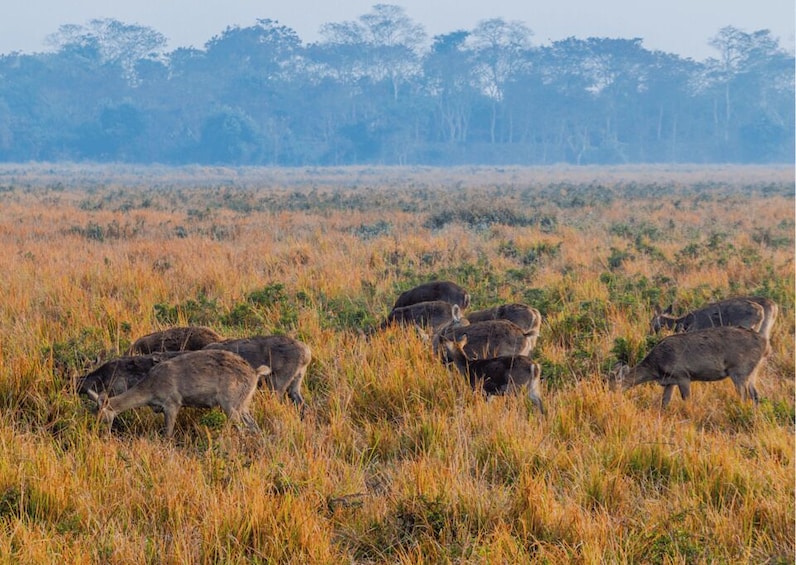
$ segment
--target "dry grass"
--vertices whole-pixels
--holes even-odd
[[[297,169],[0,167],[0,383],[0,561],[27,563],[252,563],[428,562],[669,563],[722,562],[791,563],[794,557],[794,171],[785,168]],[[183,411],[173,441],[160,438],[161,417],[143,409],[122,415],[112,433],[102,428],[72,389],[75,378],[145,333],[176,323],[203,323],[228,336],[280,332],[309,343],[315,357],[306,381],[307,416],[268,392],[258,393],[252,411],[265,432],[259,438],[225,425],[221,412]],[[770,295],[782,307],[759,388],[764,399],[758,408],[740,402],[730,382],[695,385],[688,404],[677,398],[661,413],[659,388],[641,386],[623,395],[607,392],[602,379],[619,355],[638,360],[651,344],[646,334],[654,303],[671,304],[681,311],[715,298],[748,293]],[[546,316],[535,358],[544,366],[546,419],[522,396],[485,401],[433,358],[426,343],[413,331],[393,329],[366,339],[359,331],[381,320],[399,291],[434,277],[454,280],[471,290],[474,308],[518,300],[537,306]]]

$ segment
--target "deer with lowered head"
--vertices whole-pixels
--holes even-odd
[[[642,383],[655,382],[664,387],[662,402],[664,409],[669,403],[676,386],[682,399],[688,400],[691,382],[711,382],[730,378],[742,399],[751,398],[756,404],[759,398],[755,385],[757,375],[769,350],[768,341],[765,336],[749,329],[727,326],[723,326],[673,335],[664,338],[634,368],[620,363],[615,366],[608,380],[613,390],[620,387],[623,391]]]
[[[227,351],[202,351],[186,353],[155,365],[140,382],[119,395],[108,397],[107,393],[98,393],[92,389],[86,390],[89,397],[97,403],[99,417],[110,426],[118,413],[147,404],[156,412],[163,412],[165,417],[164,431],[167,437],[172,437],[178,411],[182,406],[204,408],[220,407],[232,422],[241,422],[248,428],[255,431],[259,429],[248,410],[260,376],[270,372],[270,368],[261,365],[256,372],[242,357]]]
[[[428,328],[432,334],[449,325],[467,324],[467,320],[462,315],[460,305],[441,300],[422,302],[392,309],[385,321],[381,324],[380,329],[384,329],[392,324],[405,325],[415,325],[423,329]]]
[[[464,351],[468,340],[466,335],[457,340],[441,337],[441,346],[445,349],[447,356],[457,368],[469,381],[471,387],[475,390],[481,387],[487,396],[497,395],[515,391],[526,385],[529,398],[537,407],[541,413],[545,413],[539,391],[541,376],[540,365],[531,361],[530,357],[509,355],[480,359],[469,359]]]
[[[98,392],[106,392],[110,397],[123,393],[145,378],[151,368],[160,362],[168,360],[185,352],[164,352],[155,354],[121,356],[106,362],[77,380],[76,389],[78,394],[88,394],[89,389]]]
[[[535,348],[539,336],[542,318],[541,314],[538,309],[532,307],[521,303],[511,303],[507,304],[503,304],[493,307],[468,313],[465,319],[472,323],[488,320],[495,320],[499,319],[511,321],[521,328],[531,339],[531,349]]]
[[[446,358],[446,362],[451,362],[446,353],[446,349],[441,347],[440,343],[443,338],[457,341],[466,335],[467,339],[464,350],[468,358],[487,358],[499,356],[527,356],[532,352],[533,337],[514,323],[507,320],[488,320],[460,326],[447,326],[435,334],[432,341],[432,346],[435,353],[441,354]]]
[[[770,339],[772,328],[778,313],[778,307],[775,302],[767,298],[756,296],[747,296],[726,299],[709,304],[680,316],[673,316],[671,305],[663,311],[657,306],[655,310],[655,315],[651,321],[651,328],[653,332],[658,332],[665,327],[677,332],[698,330],[721,326],[733,326],[747,328],[758,332]]]

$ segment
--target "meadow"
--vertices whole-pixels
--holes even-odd
[[[208,167],[160,168],[59,165],[1,165],[0,169],[0,563],[793,563],[794,559],[794,172],[792,167],[457,168],[232,169]],[[280,333],[305,341],[314,353],[303,391],[307,406],[303,419],[290,402],[265,389],[258,392],[251,410],[263,433],[253,434],[228,425],[222,412],[183,409],[173,439],[161,437],[162,416],[144,408],[124,413],[109,431],[74,391],[75,378],[126,350],[137,337],[171,325],[206,324],[227,337]],[[469,290],[473,309],[517,301],[537,307],[545,317],[533,359],[542,365],[544,417],[523,394],[485,401],[458,373],[443,366],[415,330],[394,327],[368,337],[362,332],[383,319],[400,291],[433,279],[453,280]],[[765,295],[780,304],[768,359],[758,379],[761,403],[741,402],[730,381],[695,384],[686,403],[676,394],[667,410],[660,410],[661,387],[646,384],[622,393],[609,391],[605,379],[616,361],[636,362],[661,338],[648,333],[655,304],[684,312],[715,299],[744,294]]]

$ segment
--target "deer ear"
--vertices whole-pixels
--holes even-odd
[[[665,314],[672,314],[673,312],[673,305],[669,305],[664,311]]]
[[[453,320],[457,322],[461,320],[461,310],[458,304],[453,304],[452,307],[452,314]]]
[[[661,314],[663,311],[660,305],[659,304],[655,304],[653,308],[653,312],[656,316]]]

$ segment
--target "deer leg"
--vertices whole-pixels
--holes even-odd
[[[745,401],[747,398],[747,392],[748,392],[746,383],[740,382],[733,379],[733,383],[742,401]]]
[[[247,411],[237,412],[239,411],[235,411],[230,414],[232,420],[234,420],[237,424],[241,423],[245,425],[248,430],[252,432],[259,432],[260,429],[252,415]]]
[[[670,402],[674,389],[674,384],[665,385],[665,386],[662,398],[662,408],[666,408]]]
[[[754,385],[753,384],[749,384],[747,388],[748,388],[749,397],[753,400],[756,405],[759,404],[759,396],[757,391]]]
[[[165,420],[165,424],[164,431],[166,437],[172,437],[176,421],[176,417],[178,409],[178,407],[172,406],[164,406],[163,409]]]
[[[734,378],[733,381],[734,385],[740,396],[742,401],[744,401],[748,398],[752,400],[755,404],[759,404],[759,398],[758,393],[753,383],[748,380],[745,382],[736,381]]]
[[[687,400],[690,396],[690,381],[682,381],[677,384],[682,400]]]
[[[303,375],[298,375],[293,379],[288,388],[287,394],[290,399],[298,408],[303,409],[304,401],[300,391],[303,379]]]

